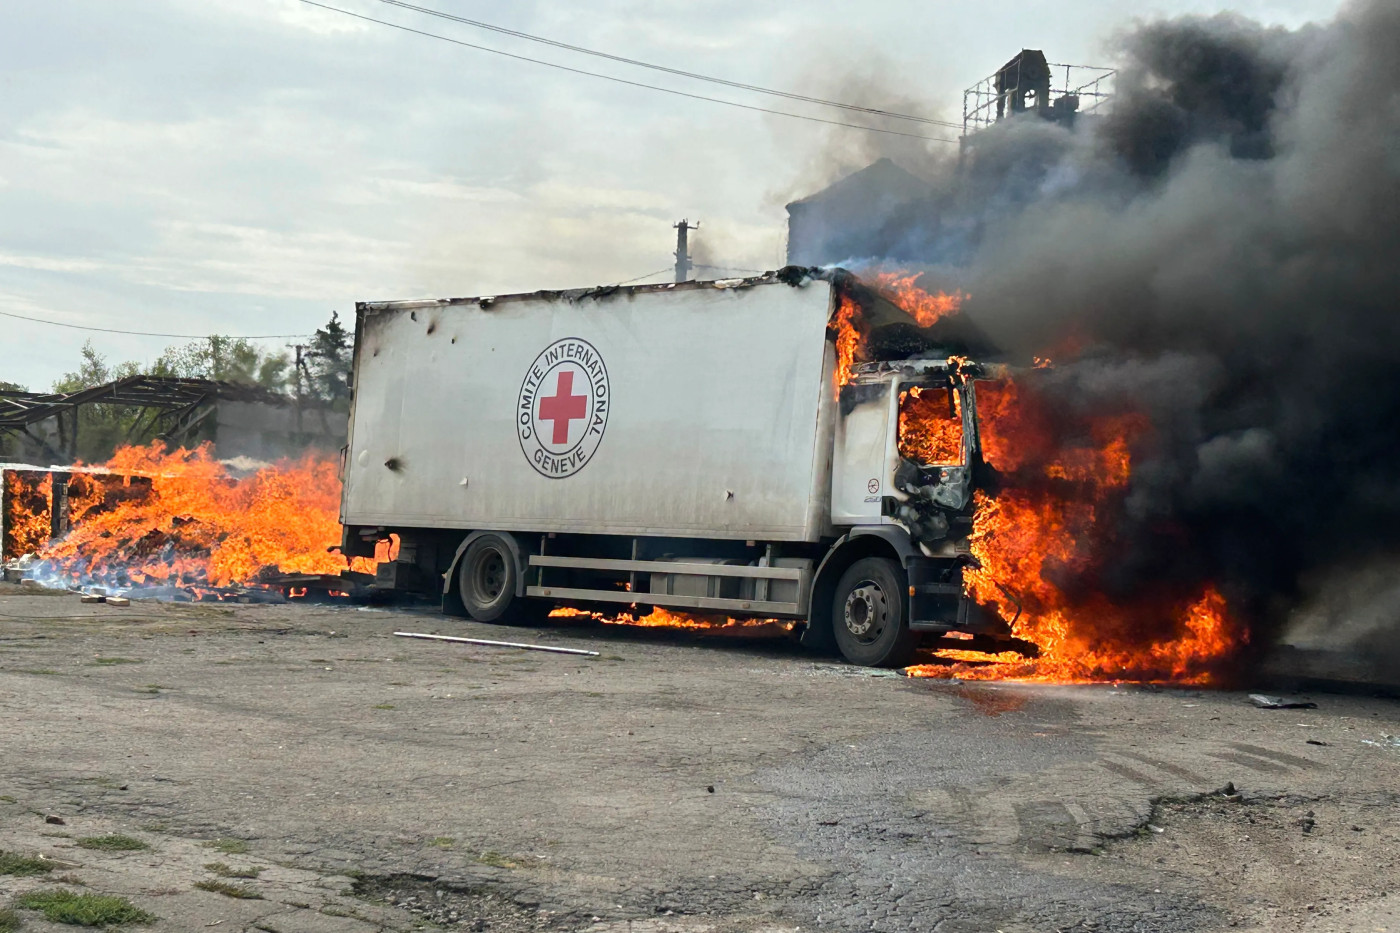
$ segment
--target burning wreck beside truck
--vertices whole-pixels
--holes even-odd
[[[0,501],[0,519],[7,565],[15,575],[60,587],[134,597],[185,600],[251,599],[363,593],[373,580],[374,559],[346,560],[335,546],[340,533],[335,509],[339,487],[338,466],[331,456],[313,452],[294,460],[242,467],[217,460],[210,445],[172,451],[157,443],[146,447],[124,447],[104,465],[63,470],[11,467],[0,470],[4,493]]]

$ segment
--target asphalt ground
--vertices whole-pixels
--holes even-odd
[[[349,931],[435,929],[665,933],[820,930],[1045,931],[1400,931],[1400,703],[1360,692],[1294,695],[1317,709],[1260,710],[1242,693],[1113,685],[1062,687],[915,680],[810,657],[782,635],[754,638],[564,622],[513,631],[441,618],[434,611],[315,606],[141,604],[119,609],[7,586],[0,590],[0,851],[45,860],[48,873],[0,876],[0,909],[32,890],[120,895],[158,919],[141,928],[163,931]],[[397,639],[395,629],[526,641],[598,651],[596,658]],[[105,852],[86,839],[129,835],[147,848]],[[70,930],[17,907],[21,930]]]

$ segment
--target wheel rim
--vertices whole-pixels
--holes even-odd
[[[488,604],[495,602],[504,592],[506,575],[506,567],[504,557],[499,551],[491,550],[483,553],[477,563],[473,577],[473,595],[479,603]]]
[[[866,580],[853,588],[847,597],[844,607],[844,623],[847,631],[854,640],[863,645],[869,645],[878,640],[885,628],[888,613],[885,595],[881,587],[873,581]]]

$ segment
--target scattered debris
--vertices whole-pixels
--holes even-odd
[[[1362,744],[1377,747],[1383,747],[1400,748],[1400,736],[1396,736],[1387,734],[1382,734],[1382,741],[1377,741],[1369,739],[1361,739]]]
[[[409,638],[498,647],[597,657],[599,652],[589,650],[490,640],[407,632],[393,632],[395,636]]]
[[[1317,703],[1306,701],[1290,701],[1280,697],[1276,697],[1259,694],[1251,694],[1248,699],[1257,707],[1263,709],[1317,709]]]
[[[56,815],[46,815],[45,822],[52,825],[66,825],[66,821],[62,818]]]

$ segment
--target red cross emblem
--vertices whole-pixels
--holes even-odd
[[[513,418],[522,453],[533,469],[546,478],[563,479],[573,475],[590,461],[602,441],[610,409],[610,384],[607,370],[597,348],[582,338],[566,337],[554,341],[538,354],[527,370],[520,389]],[[583,422],[575,431],[574,422]]]
[[[562,369],[558,374],[555,396],[541,398],[539,405],[539,419],[553,422],[552,443],[556,445],[562,445],[568,442],[571,421],[586,418],[588,411],[588,396],[585,394],[573,395],[574,370]]]

